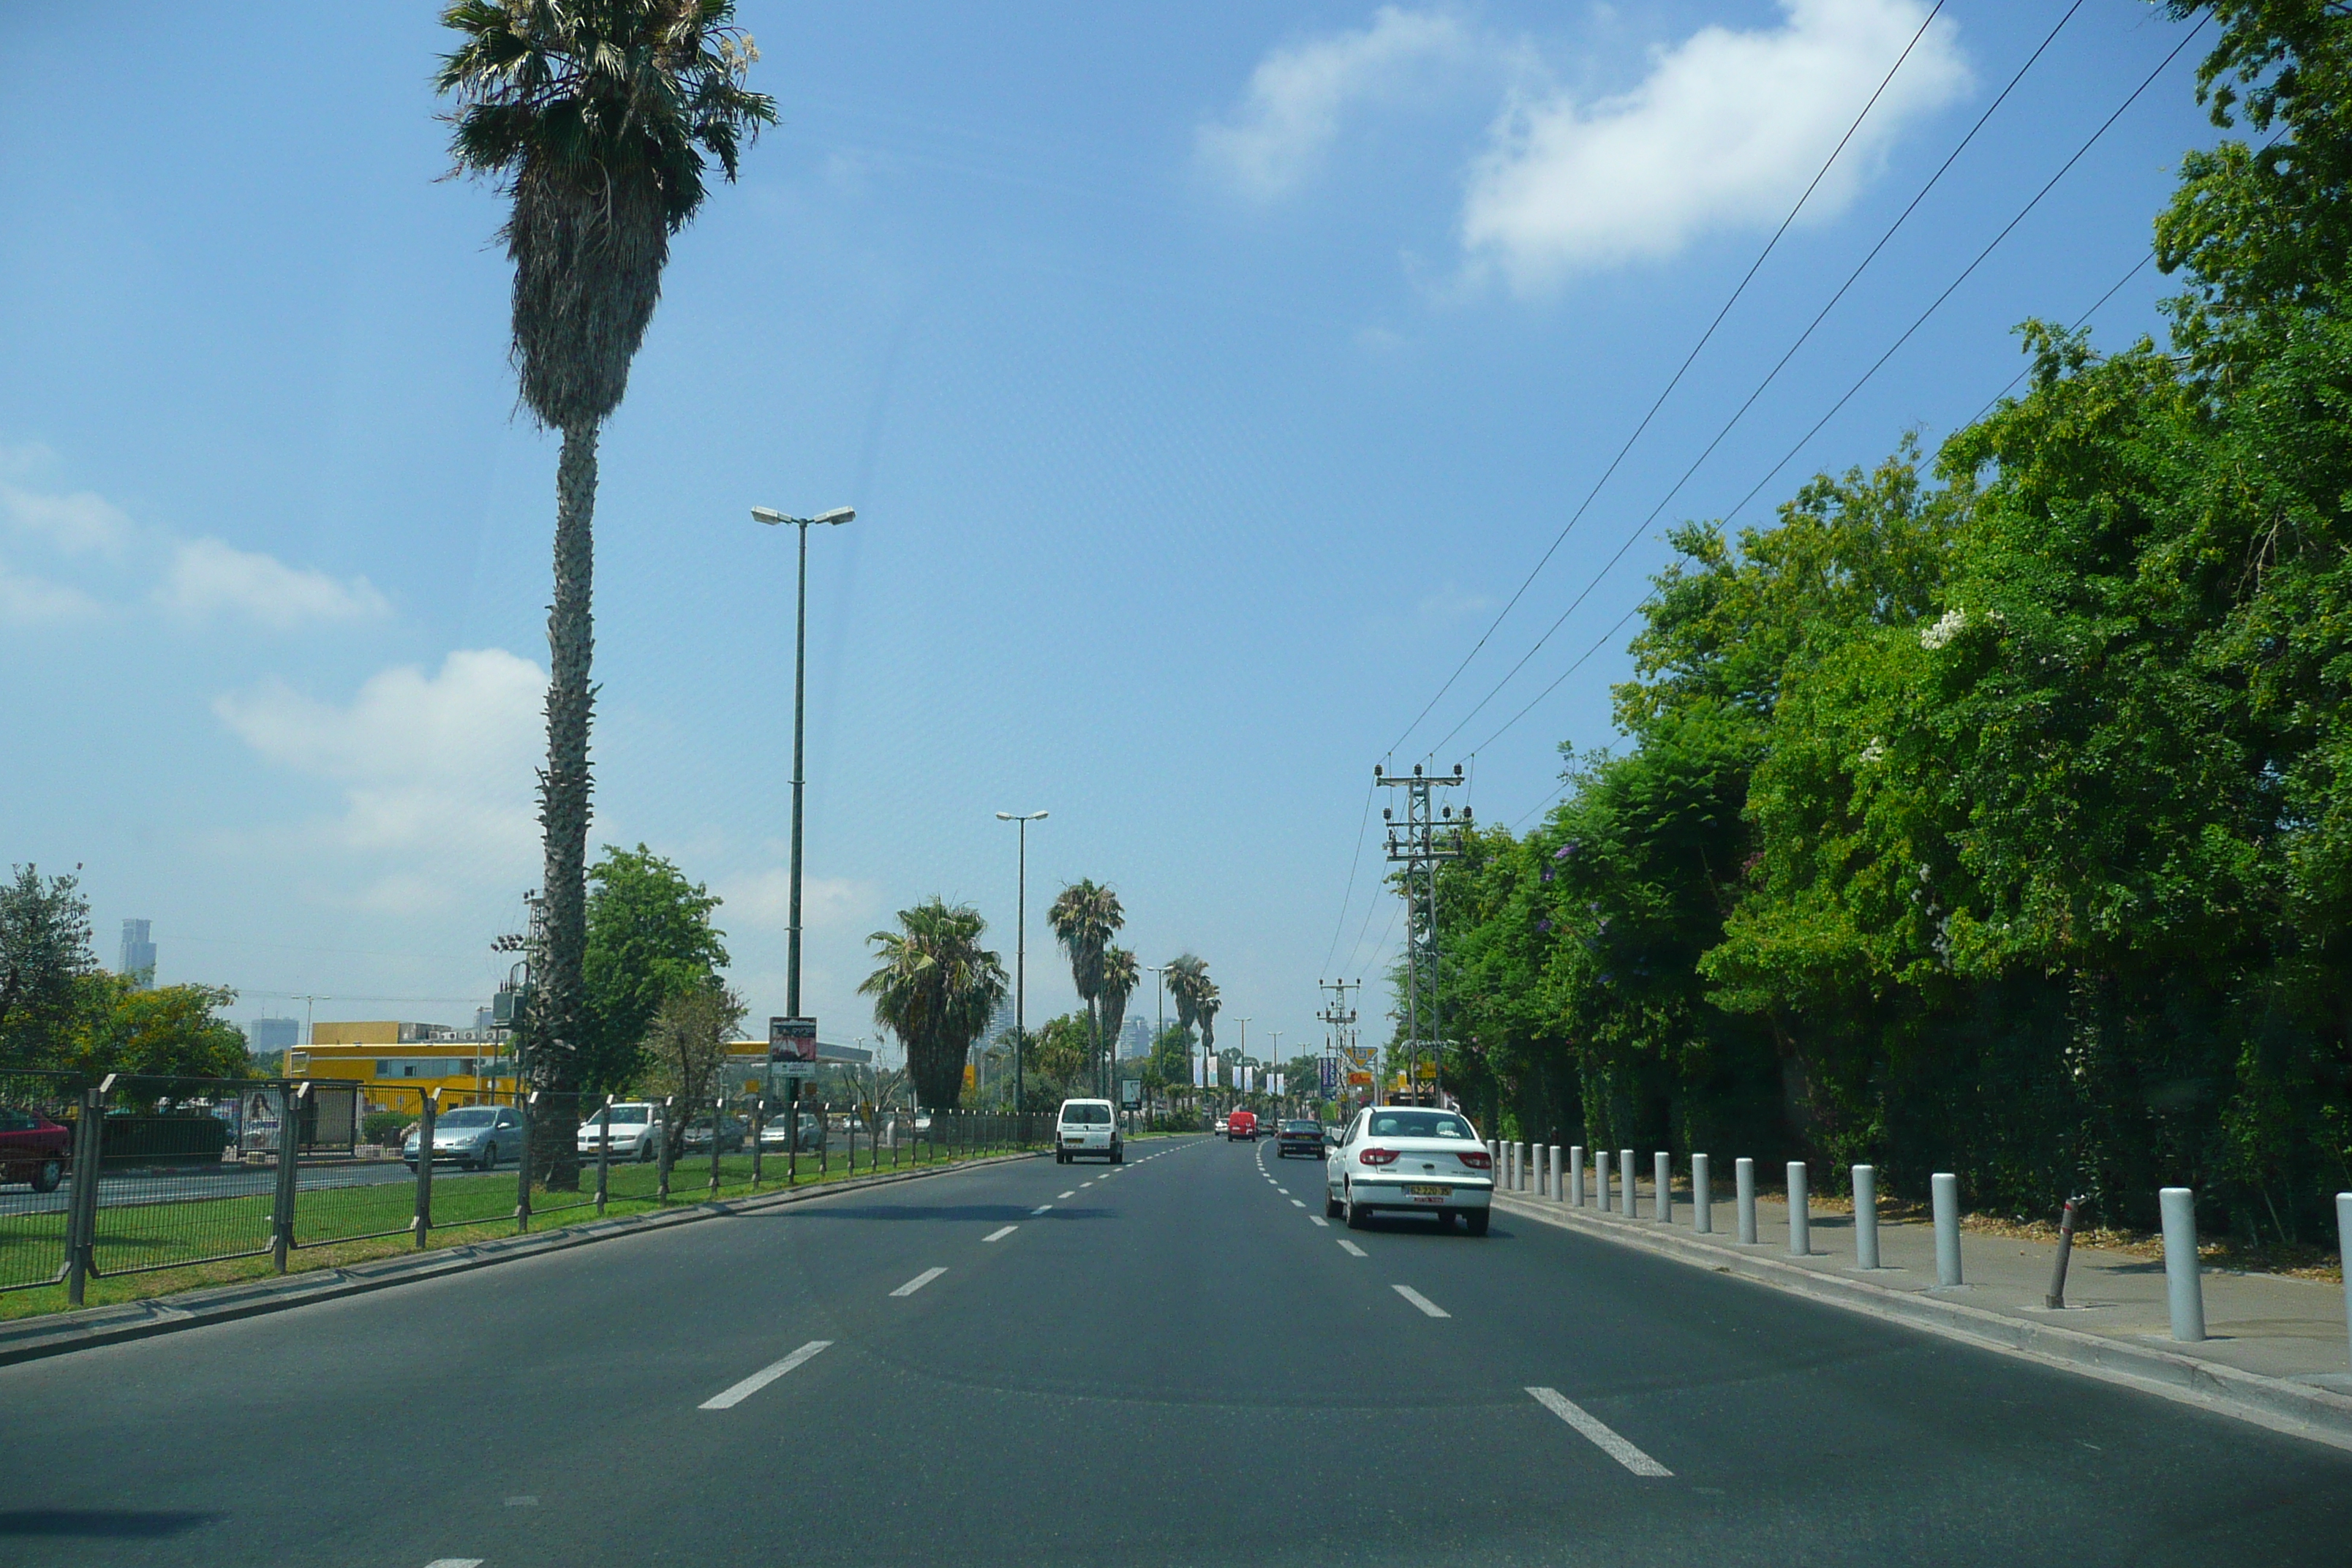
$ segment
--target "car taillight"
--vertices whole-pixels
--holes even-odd
[[[1466,1150],[1457,1152],[1457,1157],[1467,1166],[1474,1169],[1491,1170],[1493,1163],[1491,1155],[1484,1150]]]
[[[1381,1166],[1394,1163],[1400,1157],[1397,1151],[1376,1148],[1367,1148],[1360,1152],[1359,1161],[1368,1165]]]

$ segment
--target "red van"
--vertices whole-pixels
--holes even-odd
[[[1226,1135],[1229,1142],[1245,1139],[1255,1142],[1257,1133],[1257,1124],[1254,1112],[1247,1110],[1234,1110],[1228,1119]]]

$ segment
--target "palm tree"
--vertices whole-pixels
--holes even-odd
[[[1124,924],[1123,910],[1115,890],[1087,879],[1064,888],[1048,911],[1047,920],[1071,963],[1075,988],[1087,1007],[1090,1030],[1090,1051],[1098,1062],[1101,1045],[1098,1004],[1101,993],[1105,955],[1111,939]]]
[[[1138,957],[1132,951],[1112,946],[1105,951],[1099,980],[1099,1004],[1102,1037],[1110,1043],[1110,1053],[1115,1060],[1116,1047],[1124,1023],[1128,1002],[1140,978]]]
[[[895,1033],[905,1047],[908,1070],[923,1106],[950,1109],[959,1103],[966,1058],[1009,987],[1000,955],[978,945],[986,923],[971,906],[950,906],[937,896],[898,914],[899,930],[873,932],[869,937],[882,963],[859,986],[860,993],[876,997],[872,1015],[877,1025]]]
[[[454,98],[452,149],[457,172],[495,181],[512,206],[499,235],[515,267],[509,328],[521,401],[541,426],[560,432],[546,766],[541,775],[544,936],[534,981],[531,1079],[566,1106],[583,1022],[584,878],[590,791],[593,525],[598,430],[624,396],[630,365],[657,301],[670,236],[683,229],[705,199],[706,154],[733,181],[741,143],[776,118],[772,100],[744,86],[757,47],[732,22],[732,0],[456,0],[442,19],[465,40],[443,59],[436,85]],[[534,1132],[552,1185],[576,1185],[577,1165],[571,1115],[541,1116]]]

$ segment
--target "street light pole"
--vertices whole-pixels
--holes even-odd
[[[997,818],[1017,823],[1018,856],[1016,910],[1016,1026],[1013,1052],[1015,1070],[1015,1117],[1025,1115],[1025,1088],[1024,1073],[1025,1037],[1025,833],[1028,823],[1046,818],[1050,813],[1042,811],[1023,815],[998,811]],[[1021,1130],[1025,1137],[1025,1122]]]
[[[838,508],[812,518],[791,517],[769,508],[752,507],[753,520],[771,526],[793,524],[799,531],[794,682],[794,707],[787,987],[787,1014],[796,1019],[802,1016],[802,906],[804,774],[804,691],[807,532],[811,525],[841,525],[855,519],[854,508]]]
[[[1270,1084],[1272,1075],[1280,1070],[1279,1042],[1281,1030],[1272,1031],[1273,1044],[1270,1050],[1268,1077]],[[1280,1096],[1269,1094],[1274,1102],[1274,1116],[1278,1121],[1280,1113]]]

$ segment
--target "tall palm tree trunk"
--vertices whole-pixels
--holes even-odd
[[[590,679],[593,653],[593,520],[597,472],[597,424],[586,418],[564,428],[558,474],[558,512],[553,561],[554,591],[548,626],[551,678],[545,706],[550,752],[540,784],[544,850],[544,944],[530,1081],[543,1092],[531,1123],[534,1163],[552,1190],[577,1188],[577,1058],[584,1020],[584,871],[592,784],[587,747],[593,695]]]

